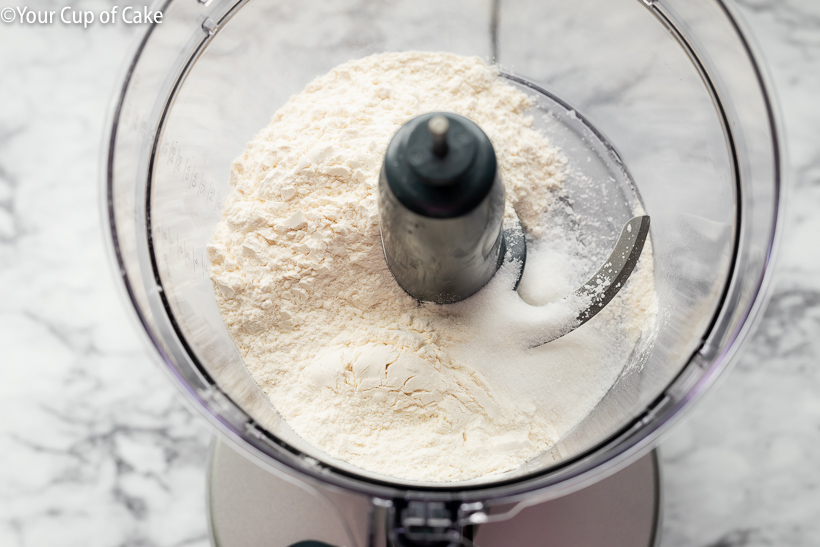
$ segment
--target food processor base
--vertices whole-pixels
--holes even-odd
[[[222,442],[215,441],[211,452],[207,492],[212,545],[219,547],[239,547],[250,546],[285,547],[352,546],[347,538],[353,537],[361,546],[367,545],[370,504],[366,498],[342,492],[320,489],[299,480],[270,473],[244,457]],[[658,461],[655,451],[614,475],[585,489],[561,498],[526,508],[509,520],[481,525],[475,534],[474,545],[482,547],[523,546],[532,547],[596,547],[654,547],[660,544],[660,486]]]

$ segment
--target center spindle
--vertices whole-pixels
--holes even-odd
[[[379,182],[380,229],[386,262],[397,283],[409,294],[418,300],[445,303],[457,302],[475,294],[493,277],[503,260],[505,247],[502,225],[505,198],[493,146],[484,132],[470,119],[451,113],[430,113],[415,118],[398,130],[388,147]]]

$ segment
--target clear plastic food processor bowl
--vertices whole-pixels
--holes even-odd
[[[464,514],[482,514],[498,504],[530,503],[563,495],[615,471],[650,448],[659,435],[714,382],[738,350],[763,306],[778,226],[781,181],[780,142],[771,101],[760,68],[732,12],[719,0],[474,0],[308,1],[168,0],[160,3],[164,22],[147,27],[127,68],[113,107],[104,163],[105,207],[117,272],[130,304],[163,365],[186,398],[235,447],[268,468],[380,500],[441,500],[461,504]],[[336,460],[304,442],[289,429],[247,373],[217,309],[205,250],[228,190],[230,163],[284,102],[315,77],[348,60],[380,52],[407,50],[446,51],[496,62],[510,80],[543,99],[536,106],[552,116],[536,116],[569,157],[590,165],[588,175],[610,177],[623,194],[574,200],[606,217],[614,234],[630,212],[617,204],[639,198],[650,217],[660,315],[657,332],[586,420],[547,453],[504,475],[452,483],[416,483],[374,474]]]

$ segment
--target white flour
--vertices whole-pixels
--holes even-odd
[[[252,376],[297,434],[335,457],[375,472],[412,480],[455,481],[512,470],[544,451],[588,414],[617,378],[644,325],[654,317],[651,260],[646,251],[636,276],[608,308],[586,326],[556,342],[531,351],[517,340],[510,324],[526,306],[511,288],[513,271],[506,267],[479,295],[454,306],[417,305],[392,279],[383,258],[378,229],[377,182],[383,156],[393,134],[412,117],[431,111],[451,111],[473,119],[493,141],[506,191],[508,219],[517,214],[527,231],[536,238],[546,231],[538,222],[560,188],[565,160],[532,126],[529,98],[502,80],[479,59],[440,53],[408,52],[373,56],[343,64],[315,81],[284,105],[235,162],[231,174],[232,189],[209,250],[218,306]],[[538,245],[530,253],[520,292],[532,303],[547,303],[574,290],[590,272],[581,248],[562,250]],[[566,310],[551,310],[554,328],[561,329]]]

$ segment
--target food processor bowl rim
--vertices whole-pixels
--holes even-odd
[[[769,298],[773,263],[782,235],[783,182],[786,176],[783,161],[785,150],[780,112],[772,100],[775,96],[770,78],[738,18],[723,0],[711,0],[721,7],[743,46],[756,76],[767,112],[772,141],[775,191],[774,220],[769,237],[768,257],[756,284],[757,292],[744,314],[744,320],[721,352],[710,359],[712,363],[677,401],[668,401],[668,389],[642,414],[623,430],[573,459],[542,472],[497,482],[466,486],[419,487],[396,484],[355,476],[334,468],[334,472],[308,468],[294,458],[268,452],[249,435],[225,420],[210,411],[208,402],[178,374],[170,357],[166,354],[138,304],[119,249],[113,197],[113,160],[122,107],[134,69],[155,25],[148,25],[129,58],[131,62],[125,66],[111,105],[105,127],[101,201],[106,247],[112,258],[111,265],[120,293],[134,313],[132,317],[166,366],[162,367],[183,395],[188,405],[199,413],[223,436],[267,468],[315,481],[320,484],[377,498],[416,497],[427,499],[458,499],[466,502],[492,500],[501,503],[525,498],[545,500],[565,495],[612,474],[652,448],[658,440],[732,363],[741,343],[759,322],[762,310]],[[219,5],[231,5],[219,22],[219,26],[249,0],[223,0]],[[638,0],[657,13],[661,3]],[[683,375],[694,363],[698,352],[682,370]],[[558,480],[532,484],[548,475]],[[161,9],[167,8],[174,0],[165,0]],[[591,466],[592,455],[599,456]],[[565,473],[555,478],[556,471]]]
[[[115,148],[124,101],[133,73],[147,42],[157,25],[157,23],[145,25],[124,57],[129,60],[120,67],[109,101],[101,137],[101,157],[99,177],[100,192],[99,193],[98,212],[102,229],[103,244],[108,257],[109,270],[114,280],[118,295],[121,300],[131,312],[127,314],[140,339],[153,351],[159,351],[161,360],[166,364],[165,359],[139,306],[133,291],[133,285],[127,274],[125,263],[119,249],[119,237],[116,226],[113,195],[113,167]],[[174,0],[160,0],[156,3],[158,11],[163,12]]]

